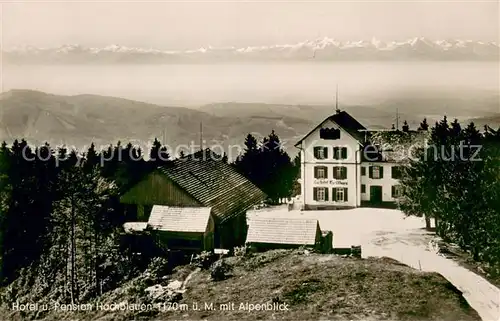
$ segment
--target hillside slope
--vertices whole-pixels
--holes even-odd
[[[267,319],[273,318],[287,320],[361,319],[366,320],[479,320],[477,313],[469,307],[459,292],[440,275],[433,273],[423,273],[391,260],[343,258],[335,255],[278,255],[274,252],[268,252],[247,260],[233,258],[234,274],[231,278],[214,285],[206,282],[206,275],[200,274],[194,276],[182,302],[214,302],[214,307],[229,302],[235,302],[236,306],[245,302],[257,304],[270,302],[274,299],[289,304],[289,311],[239,311],[201,311],[182,314],[183,319],[196,318],[244,320]],[[180,318],[182,313],[178,313],[169,319]]]
[[[223,260],[233,268],[229,278],[222,281],[211,281],[209,271],[195,269],[191,266],[182,266],[174,270],[173,274],[163,278],[162,284],[169,284],[174,280],[184,281],[185,291],[176,308],[166,311],[157,310],[129,311],[52,311],[44,314],[44,320],[138,320],[318,320],[419,320],[480,321],[478,314],[468,306],[460,291],[438,274],[419,271],[387,258],[375,259],[359,259],[332,255],[308,254],[302,251],[275,250],[264,253],[227,258]],[[149,303],[148,299],[142,294],[146,286],[142,276],[103,296],[99,301],[101,305]],[[240,305],[273,303],[286,304],[287,310],[240,310]],[[19,313],[6,313],[11,320],[19,320]],[[234,302],[234,309],[224,309],[226,303],[231,307]],[[210,307],[213,303],[213,309],[205,308],[205,303]],[[195,310],[193,304],[197,304],[199,309]]]
[[[9,142],[17,138],[24,138],[34,144],[42,144],[47,141],[52,144],[64,144],[71,147],[86,148],[93,142],[100,147],[105,147],[120,140],[125,143],[130,141],[145,148],[156,137],[173,148],[182,145],[196,150],[200,140],[200,123],[202,123],[202,135],[206,146],[220,145],[227,150],[230,145],[237,146],[228,152],[243,148],[244,137],[250,132],[259,137],[269,134],[274,129],[280,137],[286,150],[293,155],[298,151],[292,145],[334,111],[334,106],[268,104],[260,103],[217,103],[206,105],[196,109],[177,107],[168,107],[120,98],[92,95],[63,96],[28,90],[11,90],[0,95],[0,141],[5,140]],[[395,97],[366,105],[340,106],[369,128],[389,128],[396,123],[396,110],[399,114],[399,126],[406,119],[411,128],[417,128],[423,118],[427,117],[430,124],[446,115],[464,120],[474,117],[486,117],[480,123],[497,121],[499,116],[498,109],[498,95],[474,95],[464,94],[456,96],[443,93],[417,97],[414,92],[407,95]]]
[[[167,107],[119,98],[91,95],[63,96],[28,90],[12,90],[0,96],[0,140],[11,140],[17,138],[26,138],[32,143],[40,144],[47,141],[53,144],[64,144],[80,148],[94,142],[98,145],[107,145],[120,140],[124,142],[131,141],[142,145],[151,142],[156,137],[173,148],[182,144],[187,146],[198,145],[200,140],[200,123],[203,123],[203,138],[208,146],[215,144],[242,144],[246,135],[253,131],[257,136],[268,135],[273,128],[284,140],[297,139],[312,126],[311,122],[298,118],[283,116],[278,118],[268,117],[258,117],[218,116],[192,109],[176,107]]]
[[[477,117],[484,117],[484,122],[492,121],[496,125],[500,116],[500,97],[499,93],[483,92],[451,92],[441,91],[437,92],[427,91],[409,91],[390,96],[383,100],[375,100],[362,104],[352,104],[348,105],[340,104],[340,108],[348,112],[368,128],[390,128],[392,124],[396,124],[396,117],[398,113],[400,126],[404,120],[408,121],[411,128],[417,128],[424,117],[428,119],[429,124],[442,119],[443,115],[447,115],[450,120],[457,118],[461,121],[466,122],[470,119]],[[291,116],[310,121],[315,124],[321,121],[334,112],[335,106],[300,105],[284,105],[276,104],[228,102],[203,105],[199,110],[221,117],[234,117],[238,115],[242,117],[255,117],[264,115],[272,117],[278,117]]]
[[[477,128],[482,129],[483,129],[485,125],[487,125],[493,129],[497,131],[500,127],[500,113],[492,116],[478,117],[469,119],[469,121],[473,121]]]

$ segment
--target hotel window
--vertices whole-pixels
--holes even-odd
[[[369,177],[373,179],[382,179],[383,177],[383,167],[381,166],[370,166],[369,169]]]
[[[322,187],[314,187],[313,190],[313,199],[316,201],[328,201],[328,188]]]
[[[334,147],[333,149],[334,155],[334,159],[347,159],[347,147]]]
[[[314,147],[314,157],[317,159],[324,159],[328,158],[328,148],[326,147]]]
[[[318,166],[314,167],[314,178],[319,179],[329,178],[328,177],[328,168],[325,166]]]
[[[361,184],[361,193],[364,193],[362,194],[366,193],[366,185],[365,184]]]
[[[399,166],[392,166],[391,169],[391,177],[394,179],[400,179],[401,177],[401,167]]]
[[[348,200],[348,189],[346,188],[333,188],[333,196],[335,201],[338,202],[347,202]]]
[[[361,176],[366,176],[366,167],[362,166],[361,169]]]
[[[392,186],[392,197],[394,198],[398,198],[402,196],[402,189],[401,185],[396,185]]]
[[[339,129],[331,128],[321,128],[320,131],[320,137],[321,139],[332,140],[339,139],[340,137],[340,131]]]
[[[335,179],[344,180],[342,179],[347,179],[347,167],[340,166],[336,166],[334,167],[333,168],[333,178]]]

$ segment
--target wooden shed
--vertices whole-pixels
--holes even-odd
[[[227,249],[244,244],[247,230],[246,211],[253,206],[260,203],[266,199],[266,195],[250,181],[238,172],[231,166],[223,161],[221,156],[208,149],[172,161],[167,165],[159,168],[147,176],[121,197],[121,202],[128,205],[128,211],[133,211],[138,221],[149,221],[153,206],[158,205],[181,207],[210,207],[214,221],[214,247]]]
[[[284,218],[252,218],[249,223],[248,233],[246,243],[250,246],[260,250],[264,250],[280,248],[295,248],[303,246],[320,250],[322,250],[322,234],[318,220],[314,219]]]
[[[152,209],[147,225],[147,229],[151,230],[151,235],[163,245],[172,250],[184,250],[197,252],[206,251],[210,251],[214,249],[214,228],[215,226],[210,207],[176,207],[155,205]]]

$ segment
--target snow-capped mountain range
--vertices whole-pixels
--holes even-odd
[[[112,45],[101,48],[87,47],[79,45],[66,45],[50,48],[41,48],[30,46],[22,46],[3,50],[3,61],[7,63],[63,64],[68,63],[165,63],[188,62],[263,61],[302,61],[306,60],[313,61],[361,61],[378,60],[397,61],[414,60],[461,61],[499,61],[500,47],[498,43],[467,40],[431,40],[421,37],[413,38],[403,41],[384,42],[376,39],[355,41],[340,41],[327,37],[293,44],[245,47],[240,48],[232,47],[219,48],[209,46],[193,50],[173,51]]]

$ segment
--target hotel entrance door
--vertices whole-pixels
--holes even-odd
[[[370,202],[375,203],[382,203],[382,186],[370,186]]]

